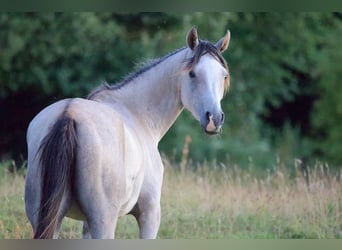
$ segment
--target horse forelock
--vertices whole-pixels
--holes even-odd
[[[208,41],[202,40],[200,40],[198,45],[194,51],[194,52],[193,56],[188,59],[187,62],[186,66],[186,70],[191,71],[196,66],[200,59],[203,55],[208,54],[215,58],[226,70],[228,74],[228,75],[225,81],[224,86],[225,93],[228,91],[229,87],[229,69],[226,61],[222,55],[215,45]]]

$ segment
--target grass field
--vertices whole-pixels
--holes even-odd
[[[178,167],[166,161],[162,201],[162,218],[158,238],[163,239],[237,239],[322,238],[342,238],[342,183],[338,178],[331,176],[318,164],[310,169],[308,182],[299,170],[290,171],[283,168],[275,169],[266,173],[261,177],[255,177],[248,172],[240,170],[237,166],[203,165],[180,171]],[[23,196],[24,186],[24,173],[18,173],[12,174],[4,170],[0,179],[0,239],[19,239],[32,237],[31,227],[25,216]],[[138,228],[133,216],[124,216],[118,222],[116,238],[138,238]],[[81,223],[70,219],[64,219],[60,238],[81,238]]]

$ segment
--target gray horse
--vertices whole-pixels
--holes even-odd
[[[215,44],[199,39],[196,28],[192,28],[186,36],[187,46],[177,50],[159,59],[128,76],[120,83],[110,86],[105,84],[92,91],[87,99],[77,98],[61,100],[43,109],[30,123],[27,134],[28,152],[28,164],[25,191],[25,200],[26,212],[34,230],[34,238],[58,238],[61,222],[65,216],[84,221],[83,230],[83,238],[114,238],[117,221],[120,216],[132,213],[138,221],[141,238],[156,238],[160,223],[160,202],[163,177],[163,166],[158,147],[158,143],[184,108],[188,109],[200,123],[207,134],[216,134],[220,131],[224,118],[220,103],[229,85],[229,74],[227,65],[221,53],[227,49],[230,38],[229,32]]]

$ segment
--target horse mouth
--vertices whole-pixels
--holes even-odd
[[[216,130],[212,131],[208,131],[205,127],[204,130],[204,132],[208,135],[213,136],[211,135],[216,135],[221,133],[221,129],[220,128]]]

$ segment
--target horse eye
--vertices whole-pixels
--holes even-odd
[[[190,71],[189,74],[190,78],[194,78],[196,76],[194,72],[195,71]]]

